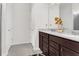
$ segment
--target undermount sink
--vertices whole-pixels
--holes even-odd
[[[64,31],[63,33],[73,35],[79,35],[79,31],[77,32],[73,30],[66,30],[68,31]]]
[[[79,32],[76,32],[72,31],[72,34],[75,35],[79,35]]]
[[[65,30],[62,32],[58,32],[59,33],[67,34],[74,35],[79,35],[79,31],[71,30]],[[54,32],[57,32],[56,30],[57,29],[48,29]]]

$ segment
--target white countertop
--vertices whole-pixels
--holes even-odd
[[[44,29],[39,29],[39,31],[44,32],[49,34],[54,35],[65,38],[79,42],[79,35],[72,34],[72,32],[67,30],[68,31],[66,31],[59,33],[61,32],[52,31],[54,30]]]

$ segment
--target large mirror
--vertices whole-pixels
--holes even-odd
[[[51,19],[55,17],[56,16],[60,16],[64,21],[63,26],[65,29],[74,30],[79,30],[79,3],[55,3],[53,4],[49,4],[49,19],[50,27],[54,27],[54,23],[53,25],[51,25],[52,23]]]
[[[73,25],[74,23],[73,28],[75,30],[79,30],[79,3],[74,3],[72,4],[72,8],[73,20]]]

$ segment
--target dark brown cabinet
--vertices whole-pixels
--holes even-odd
[[[79,56],[79,42],[73,41],[69,39],[64,38],[53,35],[48,34],[43,32],[39,32],[39,47],[42,51],[44,55],[49,56]]]

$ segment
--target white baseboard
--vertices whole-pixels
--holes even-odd
[[[35,50],[40,50],[40,48],[32,48]]]
[[[11,45],[16,45],[20,44],[31,43],[29,42],[22,42],[20,43],[14,43]]]

